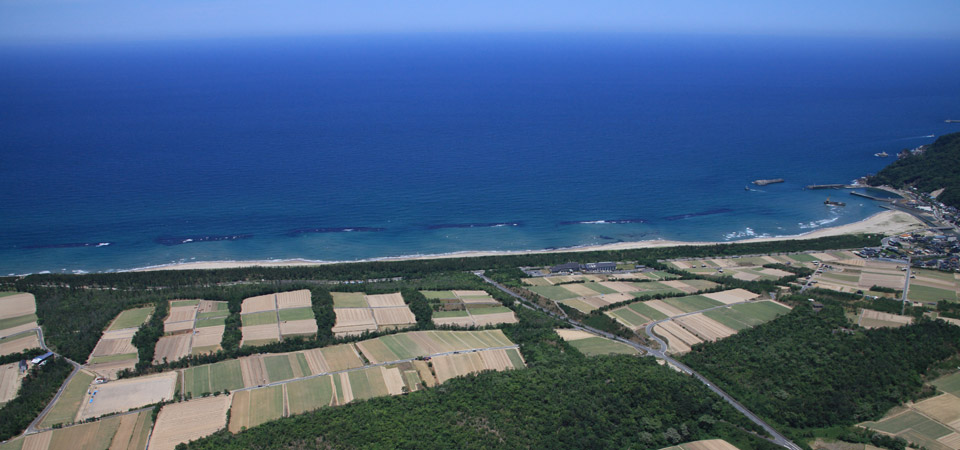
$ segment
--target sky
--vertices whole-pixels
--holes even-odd
[[[590,1],[550,0],[348,0],[338,1],[316,0],[0,0],[0,44],[9,45],[54,42],[167,40],[342,34],[413,33],[611,32],[799,36],[847,36],[860,37],[960,39],[960,0],[808,0],[794,1],[764,0],[594,0]]]

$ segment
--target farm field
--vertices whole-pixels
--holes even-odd
[[[191,367],[182,371],[182,387],[184,394],[196,398],[206,393],[219,392],[226,390],[235,390],[245,387],[240,360],[228,360],[210,364]]]
[[[904,316],[877,311],[866,309],[862,309],[858,317],[858,325],[867,329],[887,327],[899,327],[913,323],[913,318],[909,316]]]
[[[960,449],[960,398],[950,393],[945,393],[935,397],[928,398],[918,402],[893,408],[885,417],[878,421],[860,423],[861,426],[904,438],[909,442],[918,444],[930,450]]]
[[[514,313],[484,291],[421,291],[427,298],[433,301],[434,312],[431,320],[436,325],[448,325],[468,327],[473,326],[495,325],[503,323],[516,323],[517,319]]]
[[[829,262],[822,272],[814,277],[816,287],[843,292],[869,291],[873,286],[879,286],[899,290],[903,289],[906,279],[905,272],[898,269],[898,265],[892,262],[868,260],[856,258]],[[880,294],[871,292],[872,296]]]
[[[551,275],[540,277],[523,278],[522,282],[527,285],[532,286],[549,286],[560,284],[575,282],[597,282],[623,280],[640,281],[648,280],[651,281],[657,281],[678,278],[678,276],[665,271],[646,271],[642,272],[636,272],[612,274],[559,275]]]
[[[234,433],[284,416],[284,386],[271,386],[269,387],[235,392],[232,396],[232,403],[230,409],[229,430]]]
[[[0,296],[0,338],[16,335],[30,329],[37,328],[36,304],[33,294],[23,293],[3,293],[6,295]]]
[[[94,374],[84,370],[80,370],[69,382],[61,395],[52,408],[40,423],[40,428],[48,428],[58,424],[66,424],[75,422],[78,411],[89,387],[95,378]]]
[[[110,417],[97,421],[43,432],[10,441],[0,446],[0,450],[17,449],[50,450],[101,450],[109,448],[111,450],[144,450],[147,445],[147,439],[152,427],[151,414],[149,410],[141,412]]]
[[[908,299],[913,301],[929,303],[937,302],[943,300],[954,302],[958,301],[958,292],[960,292],[960,281],[956,276],[956,274],[925,269],[912,269],[911,273],[917,278],[910,279],[909,289],[907,295]]]
[[[812,268],[816,267],[810,262],[821,260],[828,260],[833,261],[841,259],[855,258],[856,256],[848,252],[829,252],[825,253],[788,255],[770,255],[746,257],[718,258],[712,258],[665,261],[668,265],[687,272],[702,275],[728,276],[745,281],[766,280],[777,280],[794,274],[783,270],[763,267],[763,265],[772,264],[795,265]]]
[[[82,400],[77,418],[82,420],[125,411],[172,399],[178,376],[177,372],[169,372],[161,374],[131,378],[100,384],[94,384],[89,386]]]
[[[660,450],[738,450],[737,447],[721,439],[713,439],[709,440],[704,440],[691,442],[665,448]]]
[[[241,305],[242,337],[241,346],[257,346],[279,341],[285,336],[296,336],[311,335],[317,333],[318,329],[313,311],[310,291],[305,289],[265,295],[244,299]],[[215,325],[223,325],[218,320]],[[213,320],[222,319],[214,317]]]
[[[0,408],[5,403],[13,399],[16,395],[24,375],[20,373],[18,362],[0,365]]]
[[[675,317],[654,326],[653,331],[667,341],[669,353],[678,354],[690,351],[691,347],[697,344],[709,341],[715,341],[732,335],[743,329],[748,328],[772,320],[778,316],[789,312],[789,308],[779,303],[769,300],[763,300],[754,302],[736,304],[703,312]]]
[[[149,446],[151,450],[172,450],[179,444],[207,436],[227,426],[227,416],[231,403],[231,395],[220,395],[169,404],[164,406],[157,417],[157,421],[150,439]]]
[[[109,331],[119,330],[138,327],[147,321],[154,309],[151,305],[150,307],[145,307],[126,310],[121,312],[110,325],[106,330]]]
[[[355,345],[369,362],[376,363],[400,360],[451,352],[483,348],[506,347],[515,345],[499,330],[482,330],[480,331],[416,331],[385,336],[359,342]]]
[[[683,314],[739,302],[743,302],[758,297],[754,293],[741,289],[734,289],[713,293],[665,298],[661,300],[650,300],[631,303],[605,312],[605,314],[629,328],[636,330],[651,322],[665,319]]]
[[[127,328],[118,330],[104,332],[87,361],[87,368],[100,375],[109,378],[115,378],[118,371],[127,368],[133,368],[138,360],[138,351],[132,342],[133,335],[137,332],[137,328]]]
[[[611,304],[629,301],[638,297],[662,294],[688,294],[715,288],[717,284],[711,281],[703,280],[670,280],[666,281],[632,282],[624,281],[609,281],[597,283],[569,284],[558,286],[530,287],[534,292],[585,313],[589,313],[594,310]]]
[[[351,293],[333,292],[336,321],[332,331],[337,337],[357,335],[367,331],[371,332],[405,328],[411,326],[416,323],[416,319],[399,292],[387,294],[369,295],[361,293]]]
[[[637,355],[641,353],[638,350],[628,345],[595,335],[585,331],[569,329],[557,329],[556,331],[559,336],[586,356],[592,356],[608,354],[628,354]]]
[[[40,344],[38,334],[35,332],[22,333],[14,336],[0,338],[0,356],[3,356],[24,351],[25,350],[36,348],[40,348]]]

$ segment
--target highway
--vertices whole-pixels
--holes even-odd
[[[484,271],[475,271],[474,274],[503,292],[518,300],[521,305],[529,309],[539,311],[566,322],[576,329],[586,331],[626,344],[654,357],[665,360],[669,364],[700,381],[750,420],[760,426],[772,437],[767,439],[775,444],[791,450],[800,450],[800,447],[778,432],[771,426],[749,410],[735,399],[696,371],[666,354],[667,345],[663,340],[652,333],[652,326],[648,326],[645,330],[649,337],[658,343],[659,349],[654,349],[585,325],[571,319],[552,312],[541,307],[493,280],[485,276]]]

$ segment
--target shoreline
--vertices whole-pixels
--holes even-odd
[[[164,264],[117,271],[120,272],[140,272],[170,270],[202,270],[253,267],[281,267],[314,266],[345,263],[356,263],[386,261],[400,261],[513,255],[581,252],[684,246],[751,243],[790,240],[802,240],[849,234],[898,234],[923,227],[922,222],[906,212],[887,210],[872,215],[858,222],[815,230],[800,234],[768,237],[761,237],[732,241],[676,241],[663,239],[568,247],[553,249],[489,251],[464,251],[439,254],[386,257],[347,261],[326,261],[297,258],[274,260],[246,260],[202,261]]]

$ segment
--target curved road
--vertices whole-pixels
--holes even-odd
[[[778,432],[771,426],[749,410],[735,399],[696,371],[666,354],[667,344],[652,332],[652,326],[664,320],[649,324],[645,330],[649,337],[658,343],[659,348],[655,349],[639,344],[609,333],[587,326],[568,318],[559,315],[539,306],[491,279],[485,276],[483,271],[478,271],[473,273],[496,288],[520,301],[521,305],[529,309],[541,311],[553,317],[568,323],[576,329],[584,330],[628,345],[663,360],[689,375],[693,376],[726,401],[738,411],[765,430],[773,438],[767,439],[771,442],[791,450],[802,450],[797,445]],[[725,305],[709,309],[723,308]],[[683,315],[694,314],[700,311]]]
[[[60,387],[53,398],[36,418],[32,421],[22,434],[24,436],[36,433],[40,431],[37,427],[42,420],[49,412],[60,397],[68,384],[81,368],[81,365],[73,361],[54,352],[57,357],[61,357],[73,366],[73,370]],[[42,328],[38,327],[30,331],[36,331],[42,349],[47,351],[52,352],[46,345],[43,335]]]

